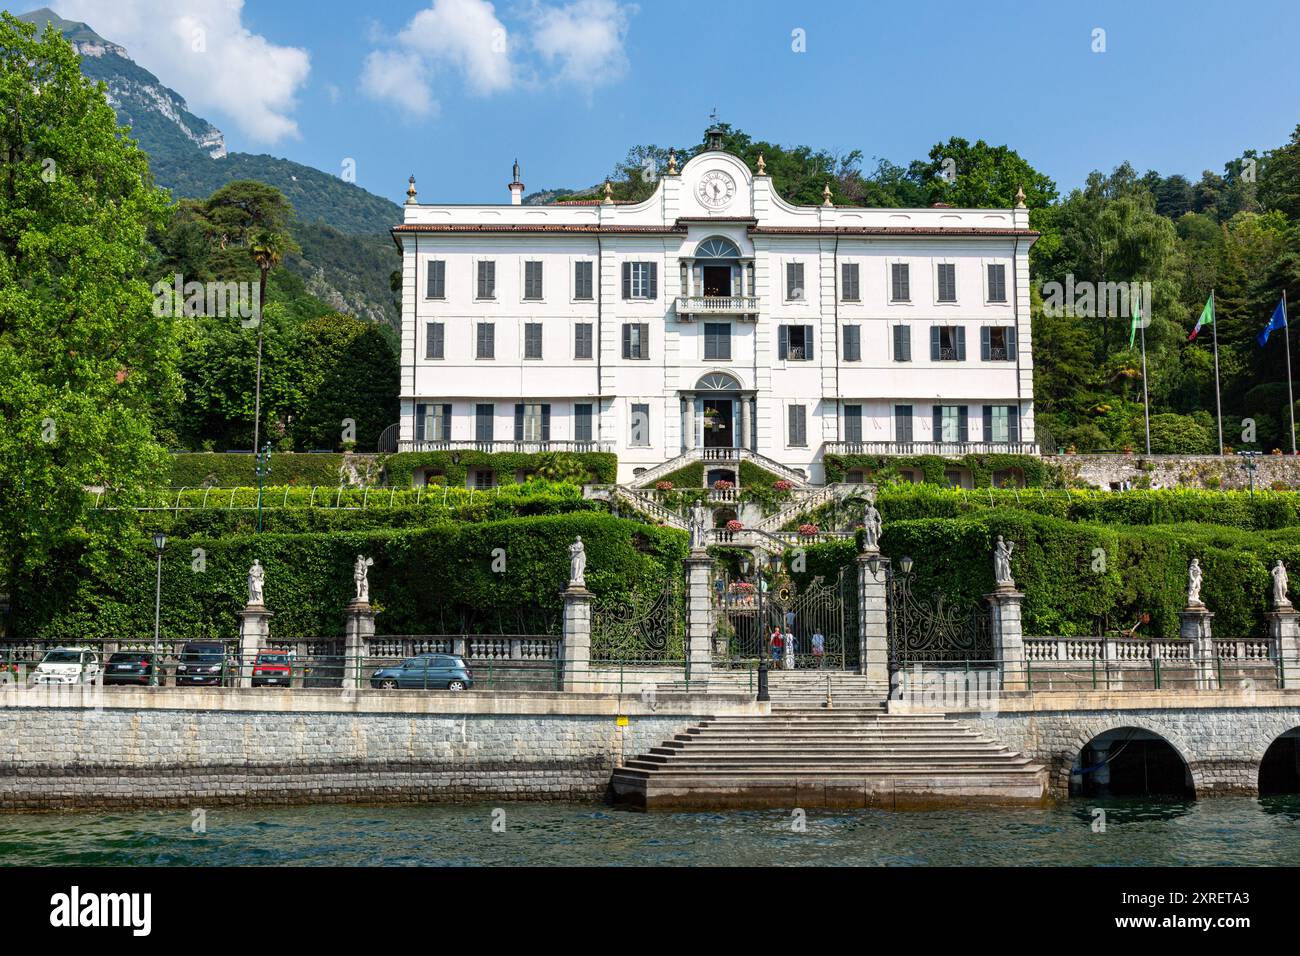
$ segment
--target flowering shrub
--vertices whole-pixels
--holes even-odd
[[[656,482],[655,488],[660,491],[668,491],[673,490],[674,486],[673,482],[665,480]]]
[[[720,479],[714,482],[713,487],[716,490],[720,491],[731,490],[734,486],[733,482],[724,479]]]
[[[810,523],[800,524],[798,531],[800,535],[807,536],[814,536],[819,533],[819,527],[815,524]]]
[[[792,490],[794,484],[790,480],[784,479],[779,479],[773,483],[773,487],[775,490],[784,492]]]
[[[732,582],[731,588],[736,591],[743,592],[751,592],[755,590],[755,586],[752,582],[744,581]]]
[[[743,523],[738,520],[734,519],[727,522],[726,526],[726,530],[733,532],[737,532],[744,529]]]

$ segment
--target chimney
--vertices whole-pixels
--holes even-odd
[[[517,158],[513,165],[513,177],[512,181],[509,185],[512,205],[521,205],[524,192],[524,185],[520,180],[520,173]]]

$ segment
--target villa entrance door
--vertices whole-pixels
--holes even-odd
[[[702,401],[703,427],[703,447],[735,447],[734,402],[729,399],[706,398]]]

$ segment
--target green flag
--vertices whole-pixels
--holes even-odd
[[[1214,324],[1215,318],[1214,311],[1213,294],[1211,294],[1206,303],[1196,325],[1189,336],[1188,341],[1195,340],[1202,326]]]
[[[1133,299],[1129,349],[1133,348],[1137,331],[1141,324],[1142,315],[1140,295],[1135,295]]]

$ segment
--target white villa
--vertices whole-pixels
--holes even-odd
[[[832,206],[793,206],[778,195],[769,176],[721,149],[721,134],[710,129],[710,146],[679,169],[672,163],[647,201],[524,205],[517,163],[508,204],[461,205],[419,204],[412,176],[403,223],[392,230],[403,254],[400,450],[611,451],[619,455],[618,481],[628,482],[669,460],[751,457],[776,461],[821,483],[825,453],[904,454],[999,451],[1035,453],[1028,256],[1034,238],[1026,209],[880,209]],[[480,472],[470,482],[492,484],[496,476]]]

